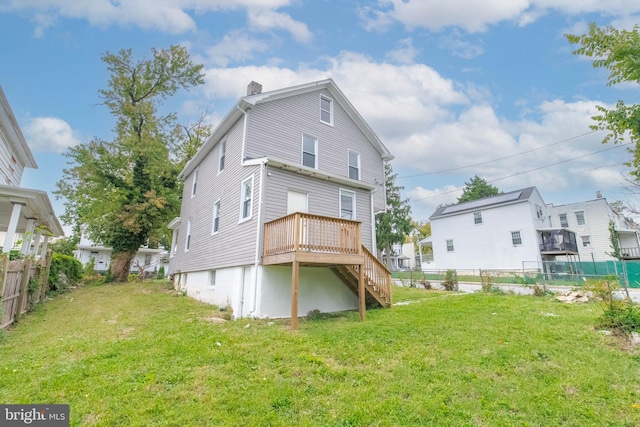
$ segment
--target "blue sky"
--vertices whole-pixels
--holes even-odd
[[[100,56],[105,52],[131,48],[137,58],[149,57],[150,49],[179,44],[187,46],[193,59],[205,66],[207,84],[171,99],[165,107],[177,112],[182,123],[191,122],[207,109],[209,122],[216,124],[244,92],[251,79],[261,83],[265,91],[329,77],[333,79],[397,158],[391,163],[417,220],[426,220],[439,204],[455,202],[465,181],[477,174],[505,191],[536,185],[547,203],[561,204],[593,199],[598,190],[610,201],[630,198],[625,180],[628,172],[622,163],[631,157],[624,147],[600,144],[604,135],[589,129],[596,105],[613,105],[618,99],[639,103],[640,89],[633,84],[605,87],[607,72],[592,68],[590,61],[573,55],[563,33],[584,34],[590,22],[629,29],[640,20],[640,3],[636,0],[489,0],[382,0],[378,1],[228,0],[83,0],[0,0],[0,82],[40,167],[25,173],[22,186],[53,191],[67,160],[61,154],[70,146],[97,138],[110,139],[114,121],[98,98],[98,90],[106,86],[108,75]],[[62,202],[52,198],[57,214],[62,214]]]

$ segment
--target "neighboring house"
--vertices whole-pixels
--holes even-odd
[[[528,266],[537,268],[545,261],[554,261],[560,256],[574,260],[578,254],[575,233],[566,226],[550,223],[546,206],[536,187],[527,188],[481,199],[438,208],[430,218],[432,235],[420,242],[421,245],[432,246],[433,252],[433,260],[423,260],[422,271],[451,269],[462,270],[496,269],[515,270],[523,270]]]
[[[409,242],[402,244],[393,244],[391,248],[392,250],[391,263],[392,267],[392,271],[401,270],[410,270],[415,268],[417,264],[416,261],[416,255],[413,242]],[[382,261],[386,266],[386,254],[383,253],[382,257]]]
[[[616,234],[615,238],[619,240],[620,252],[623,259],[640,259],[640,245],[635,224],[629,223],[624,217],[620,217],[611,207],[604,197],[597,191],[597,198],[593,200],[556,206],[549,204],[547,208],[552,226],[567,227],[576,232],[579,256],[582,261],[609,261],[614,259],[611,255],[612,250],[609,223],[613,221]]]
[[[364,318],[364,302],[388,306],[390,302],[390,275],[371,253],[376,248],[374,213],[385,209],[384,162],[392,159],[391,154],[331,79],[262,93],[260,85],[252,81],[246,95],[238,101],[215,129],[212,135],[179,175],[185,183],[180,217],[168,224],[174,231],[170,262],[175,284],[197,299],[223,307],[230,307],[235,317],[291,317],[294,328],[298,312],[304,315],[313,310],[325,312],[359,308]]]
[[[2,239],[0,243],[3,252],[7,253],[20,241],[20,245],[15,247],[24,255],[44,256],[49,238],[64,235],[63,229],[56,216],[48,196],[45,191],[20,187],[23,173],[25,168],[37,168],[37,164],[23,135],[1,87],[0,88],[0,231]]]
[[[77,248],[74,252],[75,258],[79,260],[83,266],[90,262],[92,258],[94,261],[94,268],[96,272],[102,273],[106,272],[109,268],[112,250],[112,248],[96,244],[90,240],[82,236]],[[165,273],[168,269],[168,255],[166,250],[162,249],[154,249],[145,247],[141,247],[136,254],[131,263],[130,271],[134,273],[138,272],[138,264],[144,268],[145,273],[157,273],[160,267],[164,266]]]

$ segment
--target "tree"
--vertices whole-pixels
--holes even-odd
[[[430,222],[426,221],[420,222],[412,221],[413,230],[411,234],[411,240],[413,241],[416,254],[420,249],[423,254],[430,253],[431,248],[427,246],[423,246],[419,247],[417,243],[431,235],[431,226]]]
[[[113,140],[107,141],[95,138],[90,142],[69,149],[66,155],[71,166],[63,171],[63,179],[57,183],[57,195],[66,199],[63,221],[76,226],[85,225],[88,237],[113,248],[110,270],[111,277],[119,281],[127,281],[132,259],[141,245],[155,246],[167,233],[165,224],[179,213],[182,185],[176,178],[186,161],[184,152],[193,153],[193,147],[183,149],[190,140],[190,134],[180,131],[175,114],[160,115],[158,107],[180,89],[186,89],[203,83],[202,65],[192,65],[186,48],[173,45],[167,50],[153,50],[152,59],[134,61],[131,49],[114,54],[107,52],[101,57],[111,74],[106,89],[99,91],[100,96],[116,120]]]
[[[393,173],[392,166],[386,162],[385,168],[386,204],[386,211],[376,214],[376,231],[377,249],[380,251],[384,250],[386,254],[387,267],[391,269],[392,244],[404,243],[405,237],[412,229],[410,214],[411,210],[408,199],[402,199],[400,193],[405,187],[395,185],[395,179],[397,175]]]
[[[61,237],[52,242],[48,244],[48,248],[53,252],[62,254],[70,256],[73,256],[73,251],[77,249],[77,244],[79,243],[80,239],[76,233],[68,237]]]
[[[588,33],[580,36],[576,35],[564,34],[569,42],[581,46],[572,53],[592,58],[593,68],[604,68],[610,71],[606,85],[611,86],[623,83],[640,83],[640,37],[638,24],[631,30],[618,30],[611,27],[600,28],[593,22],[589,27]],[[627,105],[620,99],[612,110],[601,106],[596,106],[601,114],[592,117],[597,123],[591,126],[591,130],[604,130],[608,132],[603,142],[623,143],[627,137],[635,145],[629,149],[633,156],[633,160],[627,164],[633,167],[631,174],[635,181],[640,180],[640,148],[637,144],[640,140],[640,106],[636,104]]]
[[[486,197],[501,194],[498,188],[494,186],[487,183],[487,181],[475,175],[469,182],[465,182],[465,186],[462,194],[458,199],[459,204],[460,203],[480,199]]]

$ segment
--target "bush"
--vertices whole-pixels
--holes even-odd
[[[458,291],[458,278],[456,270],[448,269],[445,274],[444,280],[440,283],[446,291]]]
[[[160,279],[164,279],[165,277],[165,272],[164,265],[161,265],[159,268],[157,275],[157,278]]]
[[[629,301],[616,301],[611,308],[605,310],[604,314],[599,320],[597,326],[600,328],[612,330],[627,334],[640,331],[640,307],[637,305]]]
[[[76,259],[74,257],[57,253],[52,254],[51,264],[48,281],[49,283],[49,291],[57,293],[61,293],[67,291],[72,286],[76,284],[82,279],[83,271],[83,265]]]
[[[430,290],[432,289],[432,285],[431,284],[428,280],[424,279],[420,281],[420,283],[423,287],[426,290]]]

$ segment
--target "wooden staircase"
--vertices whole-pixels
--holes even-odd
[[[392,302],[391,285],[391,274],[381,262],[363,246],[362,247],[364,258],[365,298],[367,306],[374,306],[391,307]],[[347,286],[356,295],[358,295],[358,282],[360,265],[337,265],[330,268]]]

